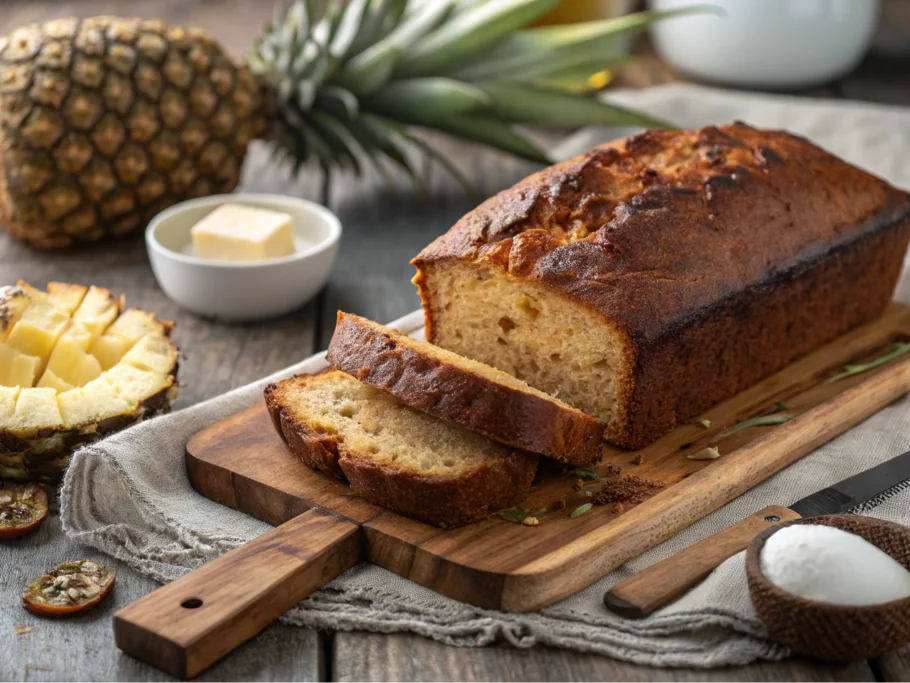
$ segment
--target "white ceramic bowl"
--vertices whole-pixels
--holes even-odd
[[[722,13],[703,13],[671,18],[653,25],[650,31],[657,53],[671,65],[698,79],[722,84],[758,88],[792,89],[819,85],[840,77],[855,68],[870,46],[879,13],[879,0],[709,0],[650,0],[650,8],[657,10],[670,10],[698,4],[716,5]]]
[[[146,242],[151,266],[160,287],[175,302],[192,312],[229,321],[246,321],[268,318],[293,311],[309,301],[326,283],[338,251],[341,226],[337,216],[322,206],[303,199],[280,195],[240,193],[204,197],[179,203],[158,214],[150,223],[146,231]],[[236,262],[202,259],[186,253],[191,241],[191,228],[203,217],[224,203],[238,203],[284,212],[292,216],[297,252],[291,256],[252,262]]]

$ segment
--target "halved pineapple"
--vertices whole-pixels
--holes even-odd
[[[121,312],[124,300],[101,288],[51,282],[46,293],[20,280],[17,287],[0,288],[0,382],[0,477],[23,479],[54,479],[62,473],[73,450],[78,446],[168,408],[177,394],[177,350],[169,336],[173,325],[137,308]]]

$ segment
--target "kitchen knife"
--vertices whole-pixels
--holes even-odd
[[[910,479],[910,451],[799,500],[788,507],[774,506],[766,507],[740,522],[689,547],[621,582],[609,590],[604,597],[604,603],[611,611],[627,617],[644,617],[675,599],[702,581],[725,560],[746,548],[754,537],[766,528],[779,522],[822,515],[846,513],[859,507],[861,511],[872,507],[886,497],[884,493]]]

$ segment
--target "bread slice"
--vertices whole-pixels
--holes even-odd
[[[337,368],[368,384],[391,394],[410,407],[513,447],[541,454],[570,464],[588,465],[602,458],[605,424],[504,372],[404,334],[361,317],[339,311],[335,331],[329,346],[327,359]]]
[[[401,513],[441,527],[456,526],[480,519],[495,511],[520,503],[527,495],[537,467],[538,456],[506,447],[482,436],[448,424],[411,409],[391,397],[335,369],[314,375],[300,375],[269,385],[264,394],[275,428],[293,453],[313,469],[349,482],[352,490],[363,498]]]

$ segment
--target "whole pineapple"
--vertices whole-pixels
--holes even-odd
[[[52,248],[126,234],[144,225],[157,212],[183,199],[234,190],[250,140],[268,135],[297,169],[315,157],[324,169],[340,168],[359,173],[364,162],[371,163],[387,178],[389,168],[404,169],[418,185],[422,181],[414,157],[426,153],[466,183],[446,159],[407,126],[432,128],[540,162],[549,161],[546,155],[509,124],[548,123],[575,125],[589,123],[654,125],[655,121],[583,95],[591,76],[623,58],[620,37],[664,15],[648,13],[572,26],[521,29],[556,5],[560,0],[367,0],[332,2],[318,20],[308,0],[297,0],[268,26],[244,65],[238,65],[203,31],[167,25],[160,21],[98,17],[85,20],[65,19],[23,27],[0,41],[0,222],[14,235],[37,246]]]
[[[100,17],[83,21],[66,19],[25,27],[0,40],[0,219],[15,236],[42,247],[54,247],[132,232],[159,211],[183,199],[232,190],[238,182],[242,160],[250,140],[266,131],[259,83],[247,68],[236,66],[209,37],[200,31],[167,26],[161,22]]]

